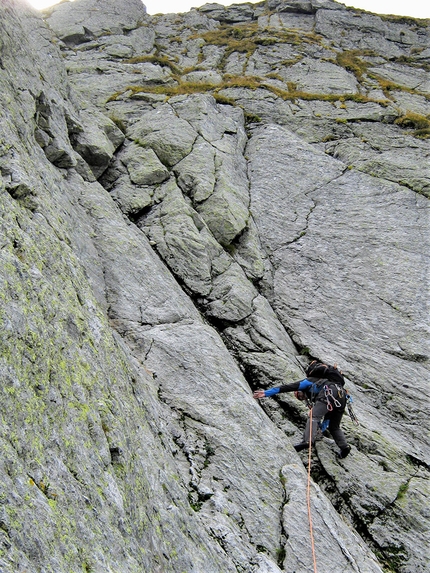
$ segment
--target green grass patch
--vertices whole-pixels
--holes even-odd
[[[403,64],[407,64],[415,69],[419,68],[425,71],[430,71],[430,64],[427,62],[417,60],[414,56],[407,56],[403,55],[398,57],[391,60],[393,62]],[[410,51],[413,53],[413,50]]]
[[[402,127],[411,128],[419,130],[430,128],[430,119],[423,115],[409,111],[404,115],[395,120],[396,124]]]
[[[125,123],[123,119],[120,118],[113,114],[112,113],[109,117],[114,124],[125,134],[127,128]]]
[[[409,481],[400,486],[398,492],[396,499],[396,500],[400,500],[404,498],[408,490],[409,486]]]
[[[295,89],[294,84],[290,85],[288,91],[272,86],[263,83],[260,87],[263,87],[272,92],[279,97],[285,100],[293,101],[299,99],[307,101],[318,101],[335,102],[339,101],[343,102],[348,101],[352,101],[360,103],[366,103],[373,102],[382,105],[387,105],[388,101],[384,100],[377,100],[361,94],[352,93],[342,94],[326,94],[306,92]]]
[[[215,91],[212,95],[219,104],[226,105],[232,105],[232,106],[236,105],[236,104],[235,100],[234,100],[216,92]]]
[[[251,53],[255,50],[257,45],[256,41],[257,37],[258,25],[257,21],[237,26],[222,25],[218,28],[199,35],[197,34],[190,37],[194,39],[202,38],[207,44],[225,47],[227,52],[226,58],[231,52],[247,53]]]

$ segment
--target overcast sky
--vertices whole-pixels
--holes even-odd
[[[348,6],[352,6],[376,13],[387,14],[392,14],[422,18],[430,18],[430,0],[344,0],[342,3]],[[199,7],[208,2],[205,0],[144,0],[143,2],[147,9],[148,14],[165,13],[173,12],[176,13],[189,11],[191,7]],[[43,8],[57,3],[57,0],[26,0],[36,8]],[[217,3],[225,5],[245,3],[250,0],[217,0]]]

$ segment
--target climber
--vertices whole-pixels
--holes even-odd
[[[253,393],[254,399],[259,399],[272,396],[284,392],[295,392],[296,397],[300,400],[305,400],[312,411],[312,428],[310,418],[308,418],[302,442],[294,446],[297,452],[309,447],[309,441],[314,445],[318,428],[322,431],[328,429],[340,449],[338,457],[343,458],[347,457],[352,448],[347,444],[345,436],[340,427],[340,423],[346,406],[346,392],[343,387],[345,382],[341,372],[336,366],[330,366],[313,360],[306,370],[306,379],[266,390],[258,390]]]

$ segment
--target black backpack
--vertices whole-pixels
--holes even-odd
[[[342,372],[338,369],[336,364],[332,366],[313,360],[306,370],[306,375],[310,377],[319,378],[323,378],[334,382],[344,387],[345,381]],[[358,419],[353,410],[352,405],[353,400],[347,389],[345,390],[346,396],[346,404],[350,418],[354,424],[359,425]],[[319,392],[323,385],[319,386],[316,381],[313,385],[311,392],[315,395]]]
[[[341,371],[337,367],[337,365],[329,365],[317,361],[313,361],[306,370],[306,375],[310,377],[317,378],[323,378],[331,381],[344,387],[345,381]]]

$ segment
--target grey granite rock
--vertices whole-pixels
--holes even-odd
[[[313,93],[337,94],[350,93],[355,93],[357,90],[357,82],[354,76],[342,68],[329,62],[320,62],[306,58],[290,67],[284,68],[280,73],[285,81],[293,82],[296,86],[297,90]]]
[[[170,167],[178,163],[191,152],[193,144],[197,138],[197,134],[194,130],[187,122],[176,116],[171,106],[167,104],[144,115],[141,120],[135,123],[128,134],[131,139],[135,140],[138,144],[152,149],[163,163]]]
[[[429,196],[430,190],[430,170],[427,158],[430,153],[430,146],[427,141],[414,138],[410,134],[400,133],[393,126],[380,125],[376,131],[373,123],[363,123],[352,127],[352,131],[355,137],[335,140],[326,144],[325,148],[326,152],[341,160],[345,165],[350,165],[375,177],[396,182],[417,192]]]
[[[184,193],[190,196],[196,204],[202,203],[213,193],[216,179],[215,170],[215,161],[216,151],[214,147],[203,138],[199,137],[196,141],[191,152],[181,161],[175,165],[174,171],[178,179],[178,184]]]
[[[67,1],[59,4],[51,9],[47,19],[49,26],[55,31],[59,38],[70,44],[79,43],[107,34],[120,34],[126,31],[135,29],[146,20],[146,10],[141,0],[127,0],[126,10],[123,5],[113,0],[81,0],[77,5]]]
[[[309,495],[318,569],[333,573],[368,572],[425,573],[428,569],[429,448],[426,413],[428,398],[428,184],[427,23],[358,12],[330,0],[271,0],[227,7],[212,3],[184,14],[148,16],[140,0],[64,2],[40,15],[22,3],[4,0],[0,7],[0,396],[0,569],[6,573],[42,572],[273,573],[312,568],[307,505],[307,455],[295,453],[291,442],[300,440],[308,410],[289,393],[255,403],[250,392],[304,378],[303,369],[312,357],[340,363],[361,425],[345,416],[342,424],[352,449],[349,457],[339,461],[333,441],[322,435],[313,449]],[[216,78],[216,87],[209,88],[206,79]]]
[[[154,151],[150,148],[144,148],[134,143],[132,143],[121,157],[121,161],[126,165],[131,182],[137,185],[155,185],[161,183],[170,177],[169,172],[165,166],[161,163]]]

